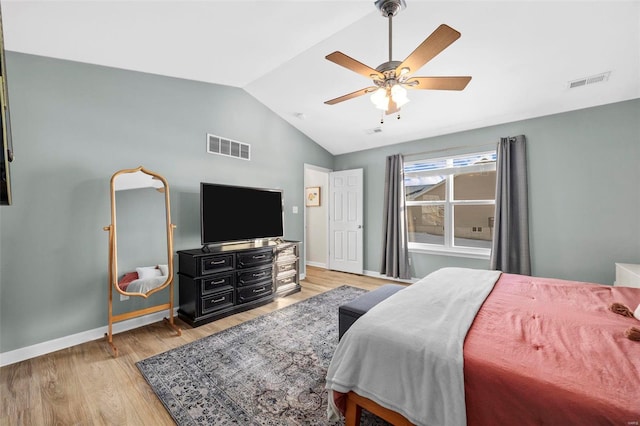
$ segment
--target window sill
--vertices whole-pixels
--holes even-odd
[[[438,255],[444,256],[459,257],[488,260],[490,259],[490,249],[485,249],[463,248],[459,247],[453,248],[448,248],[424,244],[413,243],[409,243],[408,247],[410,253],[416,253]]]

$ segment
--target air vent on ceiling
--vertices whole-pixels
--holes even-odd
[[[372,135],[370,134],[380,133],[382,132],[382,128],[380,127],[375,127],[377,128],[366,129],[365,132],[367,134]]]
[[[573,88],[580,87],[592,84],[604,82],[608,80],[611,73],[610,71],[575,80],[569,82],[568,86],[570,89]]]
[[[246,160],[250,160],[250,145],[245,143],[240,142],[219,136],[210,134],[207,134],[207,152],[213,154],[221,155]]]

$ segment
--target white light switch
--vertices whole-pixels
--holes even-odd
[[[293,206],[292,208],[292,212],[293,214],[297,214],[298,212],[298,206]]]

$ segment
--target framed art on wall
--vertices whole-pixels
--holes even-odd
[[[305,195],[306,205],[307,207],[320,206],[320,187],[308,187],[306,188],[305,189]]]

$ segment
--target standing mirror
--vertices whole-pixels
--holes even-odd
[[[180,335],[180,329],[174,324],[173,311],[173,231],[175,227],[171,222],[170,213],[169,187],[165,178],[142,167],[117,171],[111,178],[111,225],[104,228],[109,234],[109,323],[107,339],[117,357],[118,352],[113,343],[112,323],[168,309],[170,314],[164,321]],[[136,296],[144,298],[169,287],[169,302],[158,305],[117,315],[113,315],[113,299],[114,291],[125,296]]]

